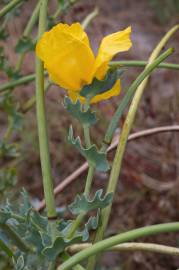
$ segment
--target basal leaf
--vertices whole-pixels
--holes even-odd
[[[79,195],[77,195],[73,203],[69,205],[69,210],[70,210],[72,214],[77,215],[83,213],[85,214],[86,213],[93,210],[97,209],[101,209],[107,207],[112,201],[112,197],[113,197],[112,193],[105,194],[103,198],[102,195],[103,190],[101,189],[97,191],[96,192],[93,199],[89,199],[85,194]]]
[[[95,124],[97,120],[95,114],[95,112],[91,112],[89,108],[87,111],[83,111],[82,106],[82,105],[78,99],[76,103],[73,103],[71,100],[71,99],[66,96],[64,99],[64,105],[67,111],[74,117],[79,120],[81,124],[86,124],[90,125]]]
[[[42,250],[43,255],[47,257],[49,261],[54,261],[60,253],[62,253],[65,249],[67,247],[73,244],[78,243],[81,241],[82,237],[80,236],[74,237],[74,238],[69,240],[65,240],[63,236],[58,236],[60,237],[57,237],[52,245],[48,247],[44,248],[43,252]]]
[[[92,145],[90,148],[86,149],[82,147],[81,142],[79,137],[78,137],[75,139],[74,139],[72,126],[71,128],[70,126],[68,138],[68,142],[72,145],[80,152],[83,157],[85,157],[89,164],[96,166],[96,170],[103,172],[104,172],[108,171],[110,167],[106,158],[106,153],[98,151],[96,145]]]

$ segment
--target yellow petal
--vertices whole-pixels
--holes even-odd
[[[131,26],[125,29],[125,30],[114,33],[103,38],[99,48],[97,57],[96,57],[94,74],[99,80],[103,79],[107,71],[109,62],[113,57],[117,53],[129,50],[132,45],[130,37],[131,30]]]
[[[117,80],[113,87],[109,90],[104,93],[97,95],[94,97],[92,99],[90,103],[95,103],[99,102],[103,100],[106,100],[114,96],[116,96],[120,94],[121,87],[120,86],[120,80]],[[83,104],[85,103],[85,98],[81,96],[80,96],[78,92],[70,91],[68,91],[68,94],[71,99],[74,103],[78,100]]]
[[[71,26],[64,24],[60,23],[54,27],[48,32],[43,35],[37,44],[36,49],[36,53],[39,58],[44,62],[44,66],[48,71],[51,79],[62,87],[71,90],[76,91],[80,90],[83,85],[91,82],[95,59],[92,50],[91,50],[88,38],[86,34],[79,23],[72,24]]]

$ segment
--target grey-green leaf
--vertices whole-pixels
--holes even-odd
[[[113,195],[114,194],[110,193],[106,194],[103,198],[102,195],[103,190],[101,189],[97,191],[96,192],[93,199],[90,200],[85,194],[79,195],[77,195],[73,203],[69,205],[69,210],[70,210],[72,214],[77,215],[83,213],[85,214],[86,213],[93,210],[101,208],[100,209],[107,207],[112,201]]]
[[[47,257],[49,261],[54,261],[57,257],[58,255],[64,251],[66,247],[73,244],[78,243],[80,242],[82,237],[80,236],[74,237],[73,239],[69,240],[65,240],[64,237],[58,236],[60,237],[57,237],[52,245],[48,247],[44,248],[43,252],[42,250],[43,255]]]
[[[82,105],[78,99],[76,103],[73,103],[71,100],[71,99],[66,96],[64,99],[64,105],[66,109],[71,115],[77,119],[78,119],[81,124],[90,125],[95,124],[97,121],[95,114],[95,112],[91,112],[89,108],[87,111],[83,111],[82,109]]]
[[[91,216],[85,225],[85,227],[82,233],[83,237],[83,241],[87,241],[89,238],[89,231],[92,230],[96,230],[98,226],[99,222],[99,212],[101,211],[98,211],[96,216]]]
[[[86,149],[82,147],[81,142],[79,137],[78,136],[75,140],[73,134],[73,128],[71,127],[70,126],[68,138],[68,142],[72,145],[80,152],[83,157],[85,157],[89,164],[95,166],[97,171],[105,172],[109,170],[109,168],[110,168],[106,157],[106,153],[98,151],[96,145],[92,145],[91,147]]]

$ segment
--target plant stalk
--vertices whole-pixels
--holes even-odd
[[[35,80],[35,75],[33,72],[32,74],[26,75],[16,80],[13,80],[4,84],[0,85],[0,92],[3,92],[9,89],[13,90],[16,86],[22,85],[33,81]],[[144,67],[149,63],[146,61],[139,61],[137,60],[133,61],[129,61],[125,60],[127,61],[116,61],[110,62],[110,66],[114,66],[119,67],[123,66],[130,67]],[[161,68],[164,69],[168,69],[179,70],[179,64],[167,63],[161,63],[160,65],[156,67],[157,69]],[[47,74],[47,72],[44,73]]]
[[[114,67],[118,68],[123,67],[140,67],[138,68],[146,67],[148,63],[148,61],[131,60],[127,60],[125,61],[111,61],[110,63],[110,67]],[[179,66],[178,64],[170,63],[162,63],[156,68],[164,69],[168,69],[179,70]]]
[[[77,264],[92,256],[97,254],[121,243],[125,243],[126,242],[135,240],[139,238],[164,233],[178,232],[179,230],[179,222],[174,222],[172,223],[160,224],[148,226],[128,231],[117,235],[106,239],[94,244],[86,249],[79,252],[73,256],[68,260],[58,267],[57,270],[66,270],[70,269]]]
[[[10,3],[8,3],[5,7],[0,10],[0,18],[4,17],[4,16],[19,4],[25,0],[11,0]]]
[[[47,211],[47,215],[49,219],[54,219],[57,215],[56,211],[54,195],[53,190],[53,184],[51,168],[49,149],[49,144],[47,128],[46,111],[45,107],[44,86],[44,68],[42,62],[36,58],[36,105],[37,113],[38,133],[39,139],[40,155],[43,179],[44,195],[46,203]],[[47,5],[49,0],[42,0],[41,3],[39,21],[39,32],[38,37],[39,39],[46,29]]]

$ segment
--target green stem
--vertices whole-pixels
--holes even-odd
[[[138,239],[138,238],[165,233],[178,232],[179,230],[179,222],[174,222],[172,223],[160,224],[149,226],[144,227],[125,232],[112,237],[106,239],[94,244],[88,248],[84,250],[79,252],[73,256],[67,261],[65,262],[56,269],[58,270],[66,270],[70,269],[75,265],[88,258],[91,256],[95,255],[112,247],[121,243],[122,243]]]
[[[8,3],[5,7],[0,10],[0,18],[2,18],[3,17],[15,7],[19,4],[25,0],[11,0],[10,3]]]
[[[50,159],[49,148],[49,144],[47,128],[46,111],[45,107],[44,86],[44,68],[42,62],[38,59],[36,59],[36,99],[37,113],[38,133],[39,139],[40,155],[42,171],[43,179],[44,195],[46,203],[47,208],[47,212],[48,218],[54,218],[57,216],[56,211],[54,195],[53,190],[53,184],[51,168]],[[39,20],[39,39],[44,32],[46,28],[46,24],[47,8],[48,0],[42,0],[41,3],[40,13]]]
[[[19,79],[11,81],[7,83],[0,85],[0,92],[1,92],[5,91],[9,89],[13,90],[16,86],[22,85],[33,81],[35,78],[35,74],[30,74],[24,76]],[[148,62],[146,61],[140,61],[134,60],[136,61],[116,61],[110,62],[110,65],[114,66],[119,66],[119,67],[123,65],[123,66],[138,67],[144,67],[146,66]],[[157,69],[160,68],[164,68],[168,69],[179,70],[179,64],[165,63],[161,63],[158,67],[157,65]],[[129,62],[134,62],[137,64],[133,64]],[[120,64],[118,65],[118,63],[122,63]],[[45,73],[46,75],[46,72]]]
[[[65,253],[64,251],[61,255],[61,259],[64,261],[66,261],[72,257],[65,251]],[[73,268],[73,270],[85,270],[85,268],[78,264],[79,265],[75,265]]]
[[[115,192],[121,168],[123,157],[127,142],[129,133],[130,133],[138,107],[140,101],[144,90],[149,78],[149,72],[148,76],[145,76],[137,89],[127,115],[120,137],[119,143],[116,152],[113,164],[107,189],[107,193],[111,192],[115,195]],[[157,58],[157,57],[171,36],[179,29],[179,24],[170,30],[162,39],[152,53],[149,59],[149,63],[144,71],[144,72],[151,68],[152,71],[158,64],[166,59],[173,51],[173,49],[169,49]],[[101,218],[101,223],[102,225],[98,228],[95,239],[95,243],[103,239],[106,228],[108,223],[111,210],[112,204],[103,210],[102,209]],[[87,269],[90,270],[94,269],[96,262],[96,257],[94,257],[89,260]],[[116,125],[116,119],[113,124]],[[108,130],[110,134],[109,139],[112,134]]]
[[[20,250],[24,252],[28,252],[31,251],[30,247],[22,240],[16,232],[12,229],[10,225],[6,224],[0,224],[0,227],[5,233],[13,242]]]
[[[22,37],[29,37],[38,18],[40,7],[40,1],[39,1],[36,6],[25,29],[23,33]],[[25,54],[26,53],[21,53],[17,61],[16,67],[16,71],[19,71],[22,65]]]
[[[148,61],[129,60],[125,60],[127,61],[111,61],[110,63],[110,67],[114,67],[118,68],[123,67],[143,67],[147,66],[148,62]],[[178,64],[168,63],[162,63],[156,68],[167,69],[179,70],[179,66]]]
[[[0,86],[0,92],[3,92],[10,89],[12,90],[17,86],[18,86],[31,82],[35,80],[36,74],[32,74],[24,76],[23,77],[16,80],[13,80],[9,82],[5,83],[1,85]]]
[[[161,55],[160,57],[151,64],[147,65],[147,66],[144,70],[136,79],[130,86],[126,94],[122,100],[111,121],[106,132],[102,149],[104,152],[110,143],[113,137],[113,135],[117,127],[119,120],[127,106],[131,100],[136,90],[141,84],[152,72],[159,64],[164,59],[166,58],[165,55]],[[170,51],[169,56],[171,53]]]

